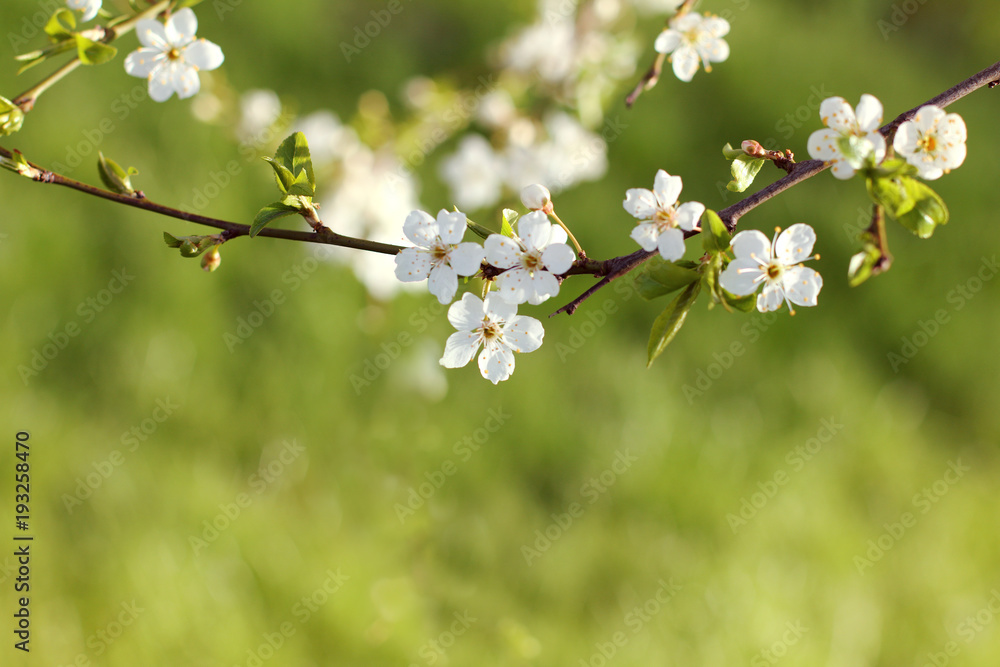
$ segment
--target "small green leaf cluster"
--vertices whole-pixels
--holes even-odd
[[[301,132],[296,132],[285,139],[278,148],[273,158],[264,158],[274,170],[276,184],[283,197],[279,200],[264,207],[257,213],[251,226],[250,237],[256,236],[265,226],[275,220],[295,213],[302,215],[315,227],[316,215],[316,206],[313,202],[316,188],[316,183],[311,156],[305,135]]]
[[[867,171],[866,178],[866,186],[871,199],[878,205],[883,207],[887,215],[920,238],[925,239],[931,237],[937,226],[947,224],[949,217],[949,212],[942,198],[924,182],[916,179],[917,169],[902,159],[896,158],[884,161],[879,167]]]
[[[744,192],[753,182],[766,160],[762,158],[751,156],[741,149],[734,149],[728,142],[723,149],[723,154],[731,163],[731,171],[733,178],[726,186],[729,191],[740,193]]]
[[[732,235],[715,211],[706,210],[701,225],[704,254],[699,262],[684,260],[669,262],[658,255],[653,257],[636,281],[639,294],[649,301],[681,290],[654,322],[648,344],[648,365],[652,364],[673,340],[685,321],[688,314],[702,291],[710,295],[709,310],[720,304],[728,311],[749,312],[753,310],[756,299],[755,295],[737,297],[721,287],[719,277],[731,260],[728,254]]]
[[[84,33],[89,31],[76,31],[76,19],[72,11],[64,7],[55,11],[43,29],[52,44],[45,48],[18,55],[14,58],[21,63],[18,74],[44,62],[48,59],[66,52],[74,50],[83,65],[97,65],[110,61],[117,53],[117,49],[111,45],[92,39]]]

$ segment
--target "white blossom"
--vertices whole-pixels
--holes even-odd
[[[885,158],[886,142],[878,130],[882,120],[883,110],[881,102],[872,95],[863,94],[855,111],[843,97],[829,97],[821,103],[820,116],[827,129],[817,130],[810,137],[807,144],[809,154],[812,158],[832,162],[832,170],[835,177],[843,180],[851,178],[864,164],[878,164]]]
[[[224,62],[224,56],[219,46],[204,39],[196,39],[197,20],[193,11],[186,7],[176,12],[164,24],[146,18],[137,23],[136,32],[142,47],[128,55],[125,61],[125,70],[130,75],[148,79],[150,97],[157,102],[164,102],[175,93],[181,98],[191,97],[200,90],[199,71],[216,69]]]
[[[501,195],[503,168],[503,163],[494,151],[489,141],[479,134],[469,134],[462,139],[456,152],[443,160],[440,171],[442,177],[450,187],[453,199],[460,208],[474,210],[492,206],[498,202]]]
[[[720,275],[720,285],[734,295],[741,296],[752,294],[763,284],[763,289],[757,300],[757,309],[761,312],[775,311],[788,302],[789,310],[794,315],[792,304],[803,306],[815,306],[823,283],[821,276],[812,269],[802,266],[801,262],[810,258],[816,238],[814,230],[808,225],[800,223],[792,226],[780,234],[776,231],[773,242],[769,242],[764,234],[756,230],[743,231],[733,236],[731,244],[736,257]]]
[[[726,41],[722,39],[730,30],[729,22],[720,17],[700,14],[695,12],[689,12],[670,20],[667,28],[657,38],[653,46],[657,52],[670,55],[673,71],[677,78],[686,82],[690,82],[700,66],[704,66],[706,72],[711,72],[711,62],[722,62],[728,58],[730,50]]]
[[[67,0],[66,3],[69,8],[82,13],[80,20],[84,22],[89,21],[96,17],[102,6],[102,0]]]
[[[520,237],[519,241],[499,234],[490,235],[484,243],[487,263],[506,270],[497,277],[497,292],[503,298],[513,304],[528,302],[536,306],[559,292],[559,283],[555,276],[564,273],[570,269],[576,257],[575,253],[566,243],[568,236],[562,227],[552,225],[543,211],[533,211],[520,218],[517,224]]]
[[[514,352],[528,353],[537,350],[542,344],[544,332],[541,322],[534,318],[516,315],[517,306],[504,300],[496,292],[490,292],[484,301],[470,293],[465,293],[461,300],[449,307],[448,318],[457,331],[448,338],[440,364],[448,368],[459,368],[469,363],[482,344],[483,348],[477,359],[482,376],[495,384],[510,377],[515,365]]]
[[[920,108],[912,119],[901,124],[896,133],[893,144],[896,152],[918,169],[921,177],[928,180],[934,180],[963,163],[966,156],[967,129],[963,119],[956,113],[947,114],[940,108],[934,105],[927,105]]]
[[[465,213],[449,212],[442,209],[438,214],[436,220],[426,213],[418,210],[412,211],[405,221],[403,227],[405,236],[418,247],[405,248],[395,256],[396,267],[395,272],[397,278],[404,282],[414,282],[428,279],[428,290],[436,296],[441,304],[447,304],[453,299],[458,287],[457,275],[471,276],[479,270],[484,254],[483,247],[475,243],[461,241],[467,228]]]
[[[525,207],[531,210],[542,210],[548,213],[552,210],[551,192],[545,186],[536,183],[525,186],[521,191],[520,195],[522,203]]]
[[[658,250],[662,257],[668,261],[676,261],[683,256],[685,249],[683,232],[694,230],[705,210],[705,206],[697,202],[689,202],[676,206],[682,187],[682,179],[678,176],[672,176],[662,169],[657,172],[652,191],[640,188],[628,189],[623,205],[624,209],[639,221],[630,236],[645,250],[650,252]]]

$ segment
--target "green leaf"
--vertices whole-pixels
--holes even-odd
[[[648,367],[661,354],[670,343],[683,325],[687,315],[694,304],[701,289],[701,282],[693,282],[670,303],[653,324],[648,346]]]
[[[134,195],[135,191],[129,178],[133,175],[137,175],[138,171],[133,167],[129,167],[127,171],[110,158],[106,158],[99,150],[98,170],[101,180],[108,189],[119,194]]]
[[[24,119],[24,114],[22,110],[11,101],[4,97],[0,96],[0,136],[5,136],[13,134],[20,130]]]
[[[674,262],[668,262],[664,260],[660,256],[656,256],[650,261],[648,266],[638,278],[636,283],[640,296],[648,300],[655,299],[683,288],[698,280],[700,276],[697,271]]]
[[[870,243],[866,243],[864,249],[852,257],[850,261],[848,273],[849,283],[850,287],[857,287],[869,279],[873,274],[874,268],[882,258],[882,254],[876,245]]]
[[[728,141],[723,148],[723,156],[728,160],[733,160],[741,156],[746,156],[745,150],[739,149],[734,149]]]
[[[467,228],[484,240],[494,233],[496,233],[482,225],[475,223],[471,220],[467,219]]]
[[[296,180],[294,175],[289,168],[279,163],[276,159],[268,157],[262,157],[274,169],[277,185],[281,192],[287,195],[294,184]]]
[[[43,29],[53,42],[60,42],[65,40],[72,39],[75,35],[76,20],[73,12],[68,9],[64,8],[55,11],[46,24]]]
[[[753,312],[756,306],[757,294],[751,294],[743,296],[736,296],[724,289],[720,289],[723,296],[723,304],[726,309],[731,311],[735,310],[747,313]]]
[[[251,226],[250,233],[251,238],[255,236],[267,225],[274,220],[296,213],[298,209],[280,202],[276,202],[262,208],[256,215]]]
[[[166,232],[163,232],[163,237],[166,244],[171,248],[180,248],[183,242],[178,238]]]
[[[504,208],[502,214],[501,234],[509,238],[515,238],[513,227],[520,215],[514,210]]]
[[[702,226],[703,248],[706,253],[715,254],[725,252],[729,249],[731,240],[731,235],[723,222],[716,212],[708,209],[702,217]]]
[[[942,198],[932,189],[923,182],[909,176],[898,176],[891,178],[868,178],[867,183],[869,194],[875,203],[883,206],[887,214],[920,238],[929,238],[937,226],[946,224],[950,216]]]
[[[274,157],[274,162],[286,168],[293,176],[290,183],[302,183],[307,184],[307,191],[296,193],[314,197],[316,184],[311,157],[306,138],[302,132],[296,132],[285,139],[278,148]],[[299,174],[304,172],[305,177],[300,180]],[[290,190],[282,190],[290,193]]]
[[[762,167],[766,160],[759,158],[754,158],[744,154],[733,159],[731,166],[731,172],[734,179],[727,184],[727,190],[740,193],[745,191],[751,184]]]
[[[81,62],[86,65],[98,65],[109,61],[115,57],[117,53],[117,49],[112,46],[91,40],[80,35],[76,35],[76,43],[78,56]]]

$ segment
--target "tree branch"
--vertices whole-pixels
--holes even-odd
[[[88,185],[29,163],[34,171],[29,177],[36,182],[63,186],[81,192],[118,203],[189,222],[223,230],[226,240],[249,235],[250,226],[183,211],[153,202],[142,196],[132,196],[119,194]],[[395,255],[403,248],[400,246],[340,235],[324,227],[319,230],[310,232],[272,228],[266,227],[257,235],[293,241],[331,245],[391,255]],[[13,158],[14,154],[0,146],[0,157]]]
[[[828,165],[819,159],[796,163],[789,174],[756,193],[718,212],[730,232],[734,231],[741,217],[778,194],[827,169]],[[935,97],[901,114],[879,130],[891,146],[891,139],[899,125],[913,117],[921,107],[931,104],[944,108],[972,92],[995,83],[1000,77],[1000,61],[985,69]],[[584,293],[555,312],[551,316],[564,312],[571,316],[583,302],[609,283],[633,270],[656,254],[656,252],[638,251],[629,255],[599,262],[601,269],[593,274],[602,278]],[[699,232],[686,232],[685,238],[692,236]]]

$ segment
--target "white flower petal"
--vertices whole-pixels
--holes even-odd
[[[484,306],[486,314],[494,321],[505,322],[515,317],[517,310],[516,306],[506,301],[499,295],[493,292],[487,294]]]
[[[498,268],[507,269],[520,265],[521,248],[517,243],[508,237],[498,234],[491,234],[484,243],[485,258],[488,263]]]
[[[671,57],[673,71],[679,80],[686,82],[690,82],[701,65],[701,59],[696,50],[685,45],[680,47],[674,51]]]
[[[720,284],[724,289],[737,296],[744,296],[754,293],[760,285],[764,273],[757,261],[747,258],[733,260],[720,275]]]
[[[881,123],[883,115],[883,107],[880,101],[870,94],[863,94],[857,107],[856,112],[856,116],[857,126],[860,131],[865,133],[877,131]]]
[[[630,232],[630,237],[638,243],[646,252],[651,252],[657,250],[657,244],[660,233],[658,226],[652,223],[640,223]]]
[[[146,79],[161,62],[163,58],[156,58],[163,52],[154,48],[141,48],[134,51],[127,56],[124,65],[126,73],[130,75]]]
[[[458,368],[463,367],[469,363],[478,349],[481,342],[481,336],[480,332],[460,331],[450,335],[446,341],[443,355],[439,362],[443,366],[447,368]]]
[[[528,251],[543,249],[549,244],[553,226],[546,214],[540,211],[533,211],[521,217],[517,223],[519,236]]]
[[[556,244],[566,244],[568,240],[567,232],[559,225],[553,224],[550,230],[550,235],[547,247]]]
[[[170,44],[176,47],[185,46],[194,40],[197,30],[198,23],[195,14],[188,6],[174,13],[166,23],[164,29],[167,40]]]
[[[568,271],[572,266],[576,259],[576,255],[572,249],[566,243],[552,243],[542,253],[542,261],[546,269],[554,274],[560,275]]]
[[[436,296],[441,304],[447,304],[453,299],[458,288],[458,282],[456,272],[452,267],[445,264],[439,264],[430,271],[428,282],[428,289],[432,294]]]
[[[528,303],[535,305],[539,305],[548,299],[557,295],[559,291],[559,284],[557,279],[549,271],[536,271],[533,276],[527,276],[526,286],[528,297]]]
[[[826,161],[838,159],[842,157],[841,152],[837,144],[841,135],[836,131],[829,129],[821,129],[812,133],[807,142],[807,149],[811,158]]]
[[[820,274],[811,268],[799,266],[795,266],[785,270],[782,281],[785,295],[793,304],[801,306],[817,306],[817,298],[823,284]]]
[[[823,123],[829,128],[839,133],[846,133],[854,131],[856,127],[856,117],[853,109],[844,98],[838,96],[827,98],[821,103],[820,110],[820,117]]]
[[[459,243],[449,254],[449,262],[459,276],[469,276],[473,275],[480,269],[484,258],[485,252],[483,247],[476,243],[470,242]]]
[[[779,235],[775,245],[775,259],[786,266],[797,264],[809,258],[816,240],[816,234],[810,226],[802,223],[798,223],[789,227]]]
[[[679,228],[686,231],[690,231],[696,228],[701,218],[705,211],[705,206],[698,202],[687,202],[677,207],[677,224]]]
[[[727,20],[716,16],[710,16],[705,18],[702,24],[702,28],[716,38],[721,38],[730,32],[730,25]]]
[[[419,210],[414,210],[406,218],[403,225],[403,231],[408,240],[418,246],[425,247],[431,247],[436,240],[439,234],[439,229],[437,221],[427,213]]]
[[[660,208],[663,209],[673,206],[678,200],[683,187],[682,180],[680,176],[672,176],[664,170],[659,169],[655,177],[653,191],[657,199]]]
[[[526,270],[519,268],[515,268],[504,272],[497,277],[496,282],[496,293],[500,295],[503,300],[511,304],[520,304],[526,302],[533,292],[530,288],[530,277]]]
[[[681,42],[681,34],[675,30],[666,29],[658,35],[654,43],[654,50],[659,53],[669,54],[680,46]]]
[[[157,102],[163,102],[170,98],[175,91],[172,77],[173,69],[169,64],[163,63],[159,63],[152,71],[149,75],[149,82],[148,89],[150,98]]]
[[[776,283],[765,283],[763,290],[757,299],[757,307],[760,312],[768,312],[780,309],[784,302],[784,293],[780,285]]]
[[[459,211],[450,212],[443,209],[437,215],[437,224],[438,234],[444,243],[452,245],[457,244],[461,242],[467,227],[466,223],[467,219],[465,214]]]
[[[663,232],[660,236],[657,242],[657,247],[662,257],[668,261],[675,261],[682,258],[685,251],[684,238],[683,233],[678,229],[672,228]]]
[[[149,19],[144,19],[137,22],[135,31],[140,43],[145,47],[156,49],[158,53],[168,51],[171,47],[168,41],[165,33],[163,24],[157,21]]]
[[[766,262],[770,260],[771,252],[771,242],[763,233],[757,230],[747,230],[738,233],[731,239],[731,246],[737,259],[758,259]]]
[[[843,159],[839,159],[834,162],[831,169],[834,176],[838,179],[843,180],[847,180],[853,177],[857,170],[849,164],[847,160]]]
[[[480,370],[483,377],[489,380],[494,384],[509,378],[513,371],[515,362],[513,352],[498,340],[488,340],[478,360]]]
[[[626,198],[623,203],[624,209],[632,216],[640,220],[649,220],[653,218],[658,206],[657,198],[652,191],[640,188],[633,188],[626,191]]]
[[[198,39],[184,48],[182,56],[185,62],[197,68],[202,71],[208,71],[216,69],[223,64],[225,58],[221,48],[214,43],[204,39]]]
[[[200,81],[196,69],[177,62],[173,63],[172,74],[172,84],[175,91],[180,99],[188,98],[196,94],[200,89]]]
[[[699,49],[702,56],[711,62],[722,62],[728,59],[730,52],[730,48],[727,42],[721,39],[713,39],[705,44]]]
[[[405,248],[395,256],[395,275],[401,282],[414,282],[426,279],[429,275],[433,266],[433,260],[430,253],[416,248]]]
[[[509,320],[503,331],[503,341],[516,352],[527,353],[535,351],[542,345],[544,334],[543,324],[538,320],[527,316],[517,316]]]
[[[478,329],[482,325],[485,315],[484,302],[473,294],[466,292],[461,299],[450,306],[447,317],[452,326],[459,331],[470,331]]]

